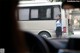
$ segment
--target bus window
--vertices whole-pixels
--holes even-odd
[[[54,7],[54,15],[53,15],[55,20],[56,19],[58,18],[56,16],[59,14],[61,14],[60,9],[60,8],[61,7],[58,6]]]
[[[46,18],[51,18],[51,8],[47,8],[46,11]]]
[[[26,9],[21,8],[20,10],[19,8],[19,20],[29,20],[29,11],[31,10],[24,8]]]
[[[28,7],[31,9],[30,16],[30,20],[46,20],[51,19],[51,7],[49,6],[38,6],[36,7]]]
[[[38,18],[38,9],[31,9],[31,18]]]
[[[41,19],[41,20],[46,18],[46,8],[44,7],[40,7],[39,10],[39,19]]]

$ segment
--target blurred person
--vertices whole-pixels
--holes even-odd
[[[27,50],[24,38],[23,33],[20,31],[17,21],[16,22],[15,11],[16,11],[19,0],[7,0],[9,1],[5,0],[0,0],[0,49],[3,48],[5,53],[25,53]]]
[[[57,15],[58,19],[56,21],[56,37],[61,38],[62,34],[62,26],[61,19],[61,15]]]
[[[76,15],[74,18],[74,25],[75,29],[79,29],[79,19]]]

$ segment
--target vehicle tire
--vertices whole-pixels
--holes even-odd
[[[50,33],[46,31],[43,31],[38,34],[39,35],[43,37],[51,37]]]

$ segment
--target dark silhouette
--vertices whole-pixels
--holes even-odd
[[[68,45],[67,43],[66,49],[78,51],[80,50],[80,45],[79,47],[80,43],[79,40],[80,42],[80,38],[69,38]]]
[[[64,0],[62,4],[62,8],[65,9],[69,9],[80,8],[80,2],[67,2],[67,0]],[[64,8],[65,7],[67,8]]]
[[[18,2],[20,1],[16,0],[0,0],[0,48],[4,48],[6,53],[8,52],[9,53],[13,53],[11,52],[16,53],[16,52],[23,53],[27,51],[27,50],[25,46],[26,46],[25,43],[24,37],[22,32],[20,31],[17,21],[16,22],[15,12],[17,8]]]

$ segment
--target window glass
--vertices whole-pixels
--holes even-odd
[[[46,17],[46,11],[45,7],[40,7],[39,10],[39,19],[44,20]]]
[[[38,18],[38,9],[31,9],[31,18]]]
[[[29,20],[29,9],[19,9],[19,20]]]
[[[53,15],[54,19],[57,19],[56,15],[57,16],[59,14],[61,14],[60,9],[59,7],[54,7],[53,13],[54,11],[54,17]]]
[[[45,11],[48,11],[46,13],[46,17],[49,18],[51,18],[51,8],[49,8]]]
[[[44,6],[41,6],[37,7],[31,8],[31,13],[29,14],[31,14],[30,18],[32,19],[30,20],[46,20],[51,19],[51,8],[49,7]]]

